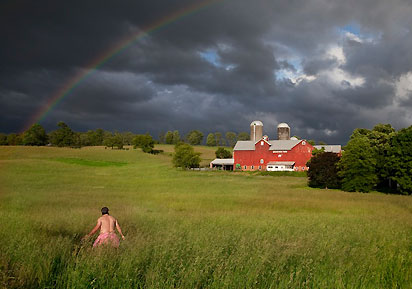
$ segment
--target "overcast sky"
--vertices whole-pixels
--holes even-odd
[[[149,132],[157,138],[158,132],[178,129],[182,134],[196,128],[204,132],[249,131],[249,124],[254,120],[262,120],[265,134],[274,139],[277,123],[286,122],[290,125],[292,135],[332,143],[345,144],[354,128],[360,127],[371,128],[378,123],[390,123],[397,129],[410,126],[412,122],[412,2],[408,0],[334,0],[280,0],[225,0],[217,2],[155,30],[105,63],[68,94],[40,123],[49,131],[55,129],[57,121],[63,121],[78,132],[98,128],[139,133]],[[0,131],[6,133],[22,131],[40,108],[76,75],[88,69],[89,63],[125,39],[179,11],[186,9],[198,0],[80,1],[29,1],[7,0],[0,3],[0,106]]]

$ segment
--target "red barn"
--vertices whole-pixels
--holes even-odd
[[[286,123],[282,123],[277,126],[277,140],[269,140],[268,136],[263,136],[263,123],[260,121],[253,121],[250,126],[251,132],[249,141],[238,141],[233,150],[233,159],[216,159],[209,164],[211,168],[244,170],[248,171],[252,170],[281,171],[304,171],[308,170],[307,163],[312,156],[312,152],[315,147],[309,144],[306,140],[299,140],[295,137],[290,137],[290,128]],[[341,145],[323,145],[321,146],[316,146],[317,149],[321,149],[327,152],[333,152],[341,155]]]
[[[270,140],[266,137],[262,137],[260,140],[254,141],[238,141],[234,149],[233,155],[235,168],[239,169],[239,164],[242,170],[258,170],[289,171],[287,170],[303,171],[309,169],[306,165],[307,161],[311,158],[314,147],[305,140],[290,139],[288,140]]]

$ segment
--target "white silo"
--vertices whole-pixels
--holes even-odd
[[[255,142],[261,139],[263,135],[263,123],[260,121],[254,121],[250,124],[251,134],[250,132],[250,137],[251,141],[255,141]]]
[[[290,128],[288,124],[286,123],[281,123],[277,126],[277,130],[278,140],[290,140]]]

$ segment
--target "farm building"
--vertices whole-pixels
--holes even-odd
[[[232,163],[235,169],[246,171],[260,170],[265,171],[304,171],[308,170],[306,163],[311,158],[314,147],[305,140],[300,140],[294,137],[290,138],[290,128],[286,123],[282,123],[277,126],[277,140],[270,140],[267,135],[263,135],[263,123],[260,121],[253,121],[250,126],[251,132],[249,141],[238,141],[235,146],[233,152],[233,163],[230,158],[226,160],[212,161],[211,167],[216,166],[212,162],[219,162]],[[322,146],[326,151],[330,151],[336,153],[341,153],[341,145]]]

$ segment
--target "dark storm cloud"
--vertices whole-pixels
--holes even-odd
[[[187,15],[149,34],[111,59],[68,94],[41,123],[48,129],[54,129],[57,122],[63,120],[78,131],[97,128],[151,133],[156,136],[160,131],[200,129],[205,132],[223,131],[247,131],[250,122],[256,118],[264,122],[267,133],[273,138],[277,122],[288,122],[292,128],[292,133],[304,137],[344,144],[354,127],[371,127],[378,122],[389,122],[399,127],[409,126],[412,118],[408,110],[410,97],[397,95],[399,80],[412,70],[411,5],[406,1],[310,1],[225,0],[212,4],[193,14]],[[80,71],[88,68],[89,63],[107,53],[111,47],[177,11],[181,11],[199,1],[166,0],[146,1],[7,1],[0,5],[0,36],[3,41],[0,47],[0,101],[3,112],[0,118],[0,130],[6,132],[17,131],[23,128],[35,111],[44,106],[53,95]]]

